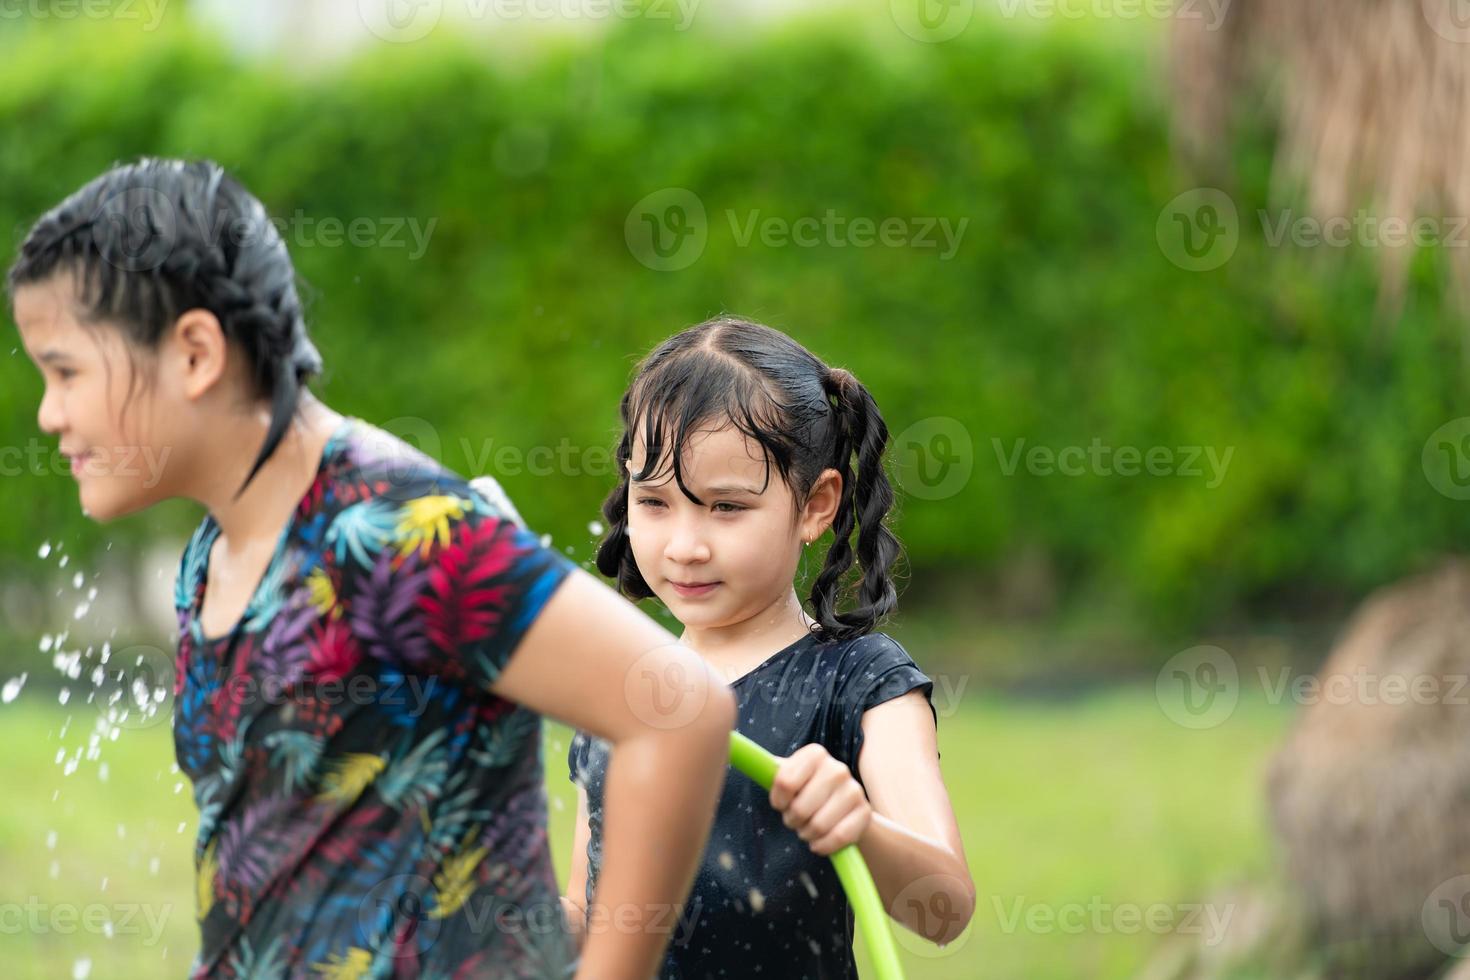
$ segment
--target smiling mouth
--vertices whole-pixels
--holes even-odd
[[[701,583],[681,583],[670,580],[670,584],[676,591],[682,595],[697,595],[706,593],[721,583],[717,581]]]

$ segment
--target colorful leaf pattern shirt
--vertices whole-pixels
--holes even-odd
[[[201,947],[191,969],[192,977],[435,978],[570,976],[575,967],[548,846],[539,716],[489,690],[550,595],[575,567],[455,474],[394,436],[360,419],[345,416],[323,449],[316,478],[298,505],[242,618],[226,636],[206,637],[199,622],[211,549],[221,530],[211,515],[202,519],[182,557],[175,593],[179,627],[173,723],[178,764],[191,781],[200,817],[195,852]]]

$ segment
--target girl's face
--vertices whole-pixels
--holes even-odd
[[[687,441],[682,462],[685,483],[702,504],[696,504],[680,490],[671,472],[656,474],[650,483],[629,482],[628,535],[638,569],[653,592],[687,628],[714,629],[747,621],[783,599],[792,588],[804,540],[815,538],[830,524],[840,493],[840,477],[835,470],[823,471],[806,505],[799,512],[792,492],[772,466],[768,485],[763,449],[731,426],[693,433]],[[630,476],[642,470],[645,455],[641,440],[635,439],[628,465]]]
[[[57,466],[68,467],[78,486],[83,512],[102,523],[145,508],[169,496],[170,457],[184,455],[177,437],[181,413],[168,384],[149,386],[146,378],[137,376],[122,333],[111,325],[82,326],[75,313],[72,277],[61,274],[41,283],[20,287],[14,294],[14,316],[27,354],[41,371],[46,386],[36,418],[43,432],[57,436],[60,458],[51,457]],[[144,368],[158,361],[134,350],[132,357]],[[136,388],[127,402],[130,385]]]

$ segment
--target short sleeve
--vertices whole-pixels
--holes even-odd
[[[861,718],[869,709],[915,690],[921,690],[929,704],[936,726],[938,722],[932,699],[933,683],[918,667],[903,647],[885,634],[875,633],[861,637],[849,646],[836,668],[828,734],[828,750],[845,763],[859,783],[858,761],[864,741]]]
[[[577,567],[463,480],[441,476],[420,489],[366,500],[342,511],[327,534],[327,547],[337,544],[344,556],[358,555],[359,570],[343,580],[352,630],[373,657],[488,691],[553,593]]]

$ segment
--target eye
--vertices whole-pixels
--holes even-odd
[[[61,367],[57,367],[54,371],[60,379],[64,381],[71,379],[76,373],[73,369]]]
[[[718,513],[736,513],[748,509],[746,507],[726,501],[715,503],[714,507]],[[727,510],[720,511],[719,508],[730,508]]]
[[[653,508],[664,506],[663,502],[657,498],[648,497],[637,498],[636,503],[641,506]]]

